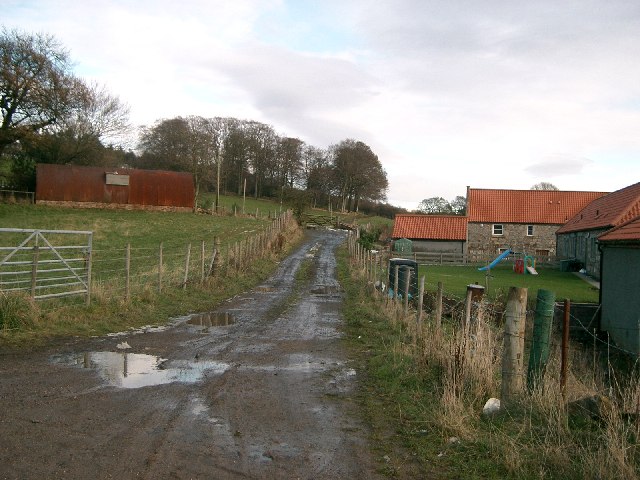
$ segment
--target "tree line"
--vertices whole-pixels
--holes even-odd
[[[0,188],[34,191],[35,187],[35,164],[46,163],[185,171],[193,174],[197,201],[203,191],[216,192],[216,205],[222,192],[284,199],[294,196],[316,206],[325,206],[351,211],[385,201],[388,184],[386,173],[378,157],[367,144],[354,139],[345,139],[325,149],[307,144],[300,139],[277,134],[272,126],[255,121],[226,117],[181,116],[162,120],[141,128],[134,150],[121,147],[121,140],[132,128],[129,122],[129,107],[100,85],[88,83],[74,74],[69,54],[52,35],[32,34],[3,28],[0,34],[0,107],[3,122],[0,126]]]

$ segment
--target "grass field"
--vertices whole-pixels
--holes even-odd
[[[599,291],[583,280],[572,273],[548,267],[540,267],[537,275],[515,273],[510,265],[502,265],[491,270],[491,275],[487,278],[485,272],[479,271],[476,266],[455,266],[421,265],[419,269],[419,276],[425,275],[425,289],[432,291],[436,291],[438,282],[442,282],[444,291],[455,297],[464,297],[467,285],[473,283],[489,287],[487,292],[490,298],[504,297],[511,286],[528,288],[530,298],[535,296],[538,289],[545,289],[555,292],[557,300],[569,298],[572,302],[598,302],[599,296]]]
[[[0,342],[20,347],[41,344],[54,336],[77,335],[97,335],[143,325],[165,323],[170,317],[195,312],[212,310],[220,302],[264,280],[277,264],[277,257],[271,256],[256,261],[249,267],[233,273],[233,281],[225,277],[213,278],[202,284],[198,281],[199,245],[204,240],[207,244],[207,255],[210,255],[213,237],[220,236],[223,253],[229,254],[228,246],[255,236],[266,229],[272,222],[266,217],[269,210],[274,214],[278,209],[273,202],[253,200],[251,206],[261,211],[260,217],[165,212],[89,209],[74,209],[33,205],[12,205],[0,204],[0,227],[51,230],[80,230],[93,231],[92,303],[88,308],[81,297],[43,301],[35,303],[26,297],[18,296],[0,295]],[[192,243],[191,267],[193,280],[187,289],[181,288],[170,272],[184,270],[186,247]],[[124,301],[125,246],[131,243],[131,300]],[[161,242],[164,250],[164,269],[167,273],[162,294],[158,294],[157,279],[158,249]],[[0,244],[5,246],[14,245],[15,234],[2,234]],[[290,231],[286,239],[292,246],[300,236],[294,231]],[[222,199],[232,205],[236,197]]]
[[[223,236],[226,242],[234,242],[253,232],[261,229],[269,223],[267,216],[269,210],[275,213],[278,208],[274,203],[265,201],[251,201],[254,215],[256,207],[260,209],[261,215],[258,220],[250,216],[212,215],[171,212],[92,209],[75,209],[34,205],[12,205],[0,204],[0,227],[34,229],[47,229],[86,230],[94,232],[93,247],[98,250],[131,243],[132,247],[156,247],[161,241],[169,245],[211,240],[213,236]],[[239,199],[235,197],[224,197],[224,203],[231,205]]]

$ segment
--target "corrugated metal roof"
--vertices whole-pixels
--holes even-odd
[[[640,241],[640,216],[639,216],[597,237],[599,242],[638,241]]]
[[[519,190],[479,189],[469,188],[468,193],[468,216],[470,222],[481,223],[511,223],[534,224],[563,224],[592,201],[606,194],[602,192],[539,190]]]
[[[392,234],[392,238],[401,238],[431,240],[466,240],[467,228],[467,217],[463,216],[455,216],[404,214],[398,214],[395,218],[393,230]]]
[[[557,233],[568,233],[578,231],[597,229],[617,226],[640,215],[640,182],[639,182],[596,199],[580,211],[567,222],[564,226],[559,229]]]

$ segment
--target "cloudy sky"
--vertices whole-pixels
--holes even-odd
[[[77,75],[100,82],[130,106],[133,125],[148,125],[161,118],[190,115],[227,116],[256,120],[273,125],[280,135],[294,136],[321,148],[350,137],[366,142],[378,155],[389,177],[389,203],[413,209],[424,198],[441,196],[451,200],[471,187],[526,189],[543,180],[566,190],[612,191],[640,181],[640,2],[633,0],[504,0],[379,0],[83,0],[4,0],[0,22],[4,27],[53,34],[70,51]]]

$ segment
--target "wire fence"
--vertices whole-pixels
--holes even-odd
[[[193,285],[202,284],[212,277],[232,276],[246,269],[252,262],[281,250],[285,242],[283,236],[293,218],[291,212],[287,211],[274,220],[265,230],[231,243],[224,243],[224,238],[214,237],[209,242],[203,241],[186,245],[168,241],[149,247],[133,247],[129,244],[100,249],[92,249],[91,241],[73,245],[71,237],[58,241],[55,247],[58,252],[69,252],[71,257],[52,258],[50,245],[27,245],[25,239],[20,242],[19,231],[7,232],[14,236],[5,239],[0,249],[5,252],[4,261],[0,266],[0,291],[7,293],[21,291],[38,300],[77,293],[85,295],[88,303],[98,298],[102,300],[120,299],[126,301],[150,291],[161,293],[168,289],[186,289]],[[66,232],[76,238],[80,233],[91,236],[92,232]],[[85,286],[81,293],[73,288],[79,283]],[[63,264],[64,268],[50,268],[55,259],[55,264]],[[62,292],[50,293],[55,286]],[[35,231],[38,238],[42,238],[42,231]]]
[[[372,252],[365,249],[358,243],[356,235],[349,237],[349,254],[355,269],[371,287],[372,297],[382,302],[409,320],[418,335],[428,331],[432,333],[439,331],[440,327],[455,336],[457,331],[463,331],[461,342],[468,348],[476,343],[479,336],[475,331],[482,324],[487,324],[493,331],[497,340],[493,348],[494,359],[502,357],[502,378],[504,382],[508,375],[504,369],[510,343],[516,344],[517,351],[513,356],[518,364],[513,367],[520,379],[526,379],[528,374],[524,359],[529,357],[529,371],[535,362],[541,336],[537,324],[537,314],[544,311],[552,311],[549,326],[555,323],[555,327],[542,335],[547,355],[560,361],[559,381],[561,389],[565,389],[568,376],[575,382],[584,374],[584,368],[579,372],[571,370],[570,366],[580,357],[580,364],[590,363],[587,376],[594,378],[604,376],[608,388],[612,388],[617,379],[612,369],[613,357],[617,355],[627,366],[625,370],[635,372],[640,365],[640,356],[635,352],[622,348],[614,343],[607,332],[601,332],[598,328],[599,305],[591,305],[591,313],[577,315],[569,301],[557,302],[554,294],[549,301],[540,295],[527,301],[527,289],[510,289],[508,297],[489,299],[469,286],[465,296],[446,290],[446,286],[439,283],[437,292],[424,292],[424,276],[420,288],[409,278],[416,273],[406,264],[394,270],[392,256],[389,252]],[[521,322],[516,329],[508,327],[512,317],[520,315],[510,304],[512,290],[522,290],[524,295],[519,306],[521,310]],[[580,332],[581,341],[569,341],[569,332],[575,338]],[[429,329],[423,329],[421,323],[426,318],[430,324]]]

